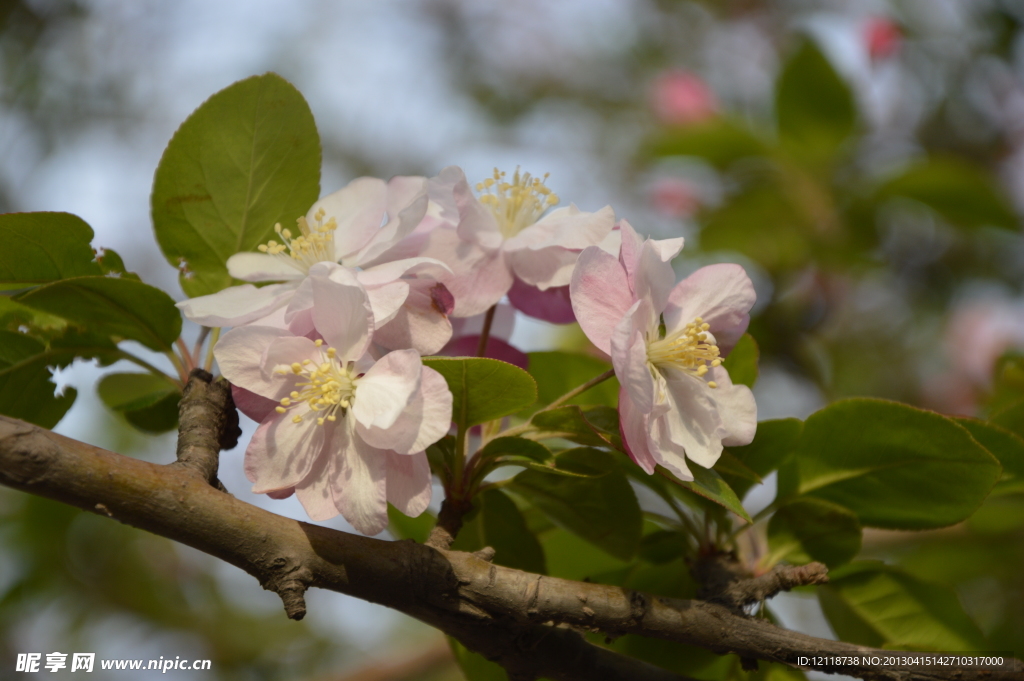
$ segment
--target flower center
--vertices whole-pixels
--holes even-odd
[[[481,195],[479,200],[492,211],[498,223],[501,233],[506,239],[514,236],[527,227],[537,222],[541,216],[548,208],[557,204],[560,200],[544,183],[549,175],[545,174],[543,179],[533,177],[528,173],[521,173],[517,167],[509,183],[506,178],[506,173],[495,169],[492,177],[477,184],[475,188]]]
[[[335,262],[335,257],[333,232],[338,228],[334,216],[324,223],[325,211],[321,208],[314,216],[317,225],[311,227],[305,217],[299,217],[296,222],[301,234],[293,238],[292,230],[282,229],[280,223],[275,225],[275,232],[284,240],[283,244],[271,239],[267,244],[258,246],[260,252],[281,257],[301,271],[308,273],[309,268],[319,262]]]
[[[647,348],[647,358],[653,368],[672,368],[701,379],[706,375],[710,367],[718,367],[723,363],[718,346],[709,340],[707,332],[711,326],[698,316],[680,331],[661,339],[650,341]],[[709,388],[717,388],[717,382],[708,381]]]
[[[296,384],[297,390],[293,390],[288,397],[282,399],[276,411],[282,415],[291,407],[303,402],[307,403],[310,409],[316,416],[317,425],[324,425],[325,421],[336,422],[338,410],[343,414],[353,403],[359,378],[354,372],[352,362],[343,364],[337,360],[335,347],[328,347],[325,351],[321,349],[321,363],[315,363],[309,359],[287,365],[283,364],[275,367],[274,372],[281,375],[294,374],[306,379]],[[295,415],[292,419],[293,423],[303,422],[303,416]],[[323,340],[314,341],[318,348],[322,348]]]

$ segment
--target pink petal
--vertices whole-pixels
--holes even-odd
[[[452,325],[446,314],[445,307],[449,312],[455,301],[444,285],[427,279],[412,279],[407,282],[412,287],[407,298],[392,320],[377,329],[373,339],[375,343],[389,349],[411,348],[423,355],[434,354],[441,350],[450,339],[452,334]]]
[[[631,401],[629,396],[624,388],[620,388],[619,399],[620,430],[625,448],[632,459],[648,474],[654,474],[656,463],[649,447],[649,431],[647,415],[639,411]]]
[[[477,199],[470,187],[463,173],[452,185],[452,197],[459,213],[459,220],[457,231],[459,239],[468,244],[473,244],[487,251],[492,251],[500,248],[504,239],[493,213]]]
[[[386,355],[369,369],[359,380],[352,409],[352,414],[360,425],[367,428],[390,429],[409,404],[415,394],[419,392],[421,383],[422,365],[419,354],[413,350],[397,350]]]
[[[232,277],[246,281],[256,282],[300,279],[306,275],[306,269],[291,257],[282,255],[276,256],[265,253],[243,252],[231,256],[227,261],[227,268]]]
[[[347,283],[340,283],[336,280],[343,275],[352,276],[339,268],[328,277],[310,275],[313,297],[312,317],[316,328],[328,344],[337,350],[339,358],[354,359],[362,355],[369,345],[374,326],[372,309],[366,292],[353,278]]]
[[[366,287],[365,291],[370,307],[373,311],[373,319],[374,327],[380,326],[392,320],[399,311],[409,295],[410,287],[406,281],[399,279],[382,285]]]
[[[649,305],[644,301],[638,301],[635,309],[629,312],[616,327],[611,340],[611,356],[616,375],[622,386],[639,412],[649,414],[654,409],[655,387],[647,359],[647,345],[643,330],[650,315]],[[641,327],[635,326],[639,320]]]
[[[251,419],[259,423],[271,415],[279,404],[279,402],[256,394],[250,391],[235,385],[231,385],[233,401],[238,410]]]
[[[655,241],[649,239],[645,241],[641,249],[633,284],[635,298],[639,300],[648,299],[653,310],[658,313],[665,309],[671,292],[675,283],[675,274],[670,263],[663,259],[662,250],[657,247]]]
[[[276,414],[269,420],[263,422],[256,430],[245,453],[245,471],[249,480],[254,483],[252,491],[258,493],[280,490],[295,486],[306,477],[314,461],[324,447],[324,427],[317,426],[307,405],[301,404],[280,415]],[[293,423],[292,419],[295,414],[306,417],[299,423]]]
[[[337,443],[332,441],[337,439],[343,431],[344,427],[335,427],[336,433],[329,439],[333,442],[328,445],[314,463],[305,479],[295,489],[296,495],[310,519],[319,522],[325,521],[337,516],[340,511],[335,502],[332,494],[330,481],[333,470],[336,466],[337,452]]]
[[[368,444],[383,449],[389,449],[400,455],[408,455],[422,452],[430,445],[442,438],[449,430],[451,424],[453,398],[445,380],[439,373],[427,367],[423,367],[419,391],[415,394],[394,424],[388,428],[367,427],[357,422],[356,431]]]
[[[354,264],[364,265],[373,262],[414,230],[424,217],[428,206],[425,178],[394,178],[388,183],[387,202],[387,223],[376,232],[370,240],[353,259]]]
[[[451,314],[456,317],[467,317],[482,313],[499,301],[512,286],[512,274],[501,251],[487,251],[475,245],[461,240],[453,229],[439,227],[429,234],[421,255],[439,260],[451,268],[452,273],[435,274],[437,280],[445,285],[455,298],[455,307]]]
[[[258,288],[250,284],[230,287],[211,295],[202,296],[179,302],[176,305],[188,319],[202,325],[212,327],[237,327],[259,319],[273,312],[276,308],[284,306],[294,294],[298,282],[294,283],[273,285]]]
[[[579,252],[562,248],[558,246],[536,250],[525,249],[512,252],[506,251],[506,258],[516,276],[532,286],[543,289],[554,287],[567,286],[571,278]]]
[[[387,472],[386,491],[387,501],[403,514],[412,517],[419,516],[428,507],[432,494],[431,473],[425,452],[420,452],[411,456],[399,455],[392,452],[386,452]]]
[[[230,383],[267,398],[274,399],[279,389],[279,382],[265,375],[264,366],[267,351],[276,340],[293,337],[288,330],[270,327],[246,326],[233,329],[220,338],[213,351],[221,373]]]
[[[345,518],[357,531],[370,536],[380,533],[388,525],[386,490],[387,461],[386,452],[372,447],[360,439],[351,428],[346,428],[344,441],[336,449],[335,459],[331,461],[332,471],[330,482],[332,496],[337,507]]]
[[[337,228],[334,234],[335,253],[339,261],[352,257],[373,238],[380,228],[385,214],[387,189],[384,181],[374,178],[365,177],[355,179],[344,188],[316,202],[305,216],[312,229],[316,224],[315,216],[320,209],[324,210],[325,215],[323,219],[325,223],[333,217],[336,221]]]
[[[749,322],[748,312],[757,298],[752,284],[742,267],[734,264],[717,264],[701,268],[676,285],[669,295],[669,301],[664,313],[666,327],[671,330],[680,329],[699,315],[709,324],[720,348],[725,352],[733,347],[745,331]]]
[[[575,321],[569,290],[569,286],[551,287],[543,291],[516,278],[508,294],[509,300],[512,305],[529,316],[558,324],[567,324]]]
[[[576,318],[585,334],[598,349],[610,354],[610,340],[613,330],[634,302],[623,268],[615,258],[597,247],[590,247],[580,254],[570,285],[571,302]]]
[[[711,468],[721,455],[722,448],[721,416],[718,411],[713,396],[715,389],[710,388],[704,380],[677,371],[666,371],[665,376],[668,389],[668,398],[671,408],[657,420],[660,436],[656,435],[660,442],[670,442],[678,446],[680,460],[685,450],[685,457],[707,468]],[[666,467],[671,464],[670,458],[666,457]]]

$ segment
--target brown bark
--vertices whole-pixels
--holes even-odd
[[[768,622],[738,614],[721,605],[702,601],[670,599],[616,587],[531,574],[491,564],[472,554],[437,549],[409,541],[387,542],[287,519],[251,506],[211,486],[206,480],[181,466],[160,466],[121,456],[13,419],[0,416],[0,484],[67,503],[187,544],[239,567],[284,598],[289,616],[299,618],[306,611],[301,595],[311,586],[334,590],[402,611],[454,636],[470,648],[505,666],[514,678],[677,680],[681,677],[589,643],[575,630],[598,631],[611,635],[630,633],[696,645],[719,653],[795,665],[798,655],[887,655],[884,651],[816,638],[778,628]],[[965,670],[877,669],[861,665],[842,666],[842,673],[868,679],[931,681],[942,679],[1008,681],[1019,678],[1024,666],[1016,661],[1003,671]]]

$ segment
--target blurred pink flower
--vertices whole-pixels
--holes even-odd
[[[692,216],[701,204],[692,184],[685,179],[674,177],[662,177],[655,181],[650,190],[650,196],[654,209],[666,216],[676,218],[684,218]]]
[[[724,264],[704,267],[674,286],[675,276],[670,262],[683,246],[683,239],[642,240],[627,222],[621,221],[622,243],[618,259],[596,247],[586,249],[580,256],[571,284],[572,301],[580,326],[597,347],[610,355],[621,387],[619,398],[620,429],[627,449],[634,461],[650,474],[658,463],[683,480],[694,480],[686,459],[710,469],[720,457],[724,445],[750,444],[756,430],[756,405],[748,387],[733,384],[721,361],[744,333],[755,296],[752,284],[741,266]]]
[[[674,70],[662,74],[654,80],[651,96],[651,102],[654,114],[660,122],[669,125],[687,125],[702,121],[716,115],[718,108],[717,98],[704,80],[692,73],[681,70]]]
[[[885,59],[898,51],[902,42],[902,32],[898,24],[887,17],[876,16],[868,19],[863,28],[863,39],[869,55],[872,60]]]
[[[431,497],[431,475],[424,449],[448,433],[452,414],[452,396],[442,375],[422,365],[419,354],[412,349],[394,351],[375,361],[369,352],[373,330],[373,313],[365,291],[349,271],[339,267],[334,277],[312,277],[312,329],[306,337],[281,328],[252,325],[232,329],[216,344],[215,354],[222,373],[234,386],[233,391],[245,413],[262,418],[245,454],[245,469],[255,492],[281,499],[295,493],[312,520],[326,520],[340,513],[359,531],[372,536],[387,527],[387,502],[409,516],[420,515]]]

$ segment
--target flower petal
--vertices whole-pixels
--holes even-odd
[[[396,425],[396,421],[409,404],[415,394],[419,392],[423,367],[419,354],[413,350],[397,350],[386,355],[376,363],[359,379],[352,408],[352,414],[358,423],[365,428],[389,429]],[[378,443],[378,446],[391,448],[388,444]],[[393,437],[400,438],[401,433],[395,433]]]
[[[279,389],[279,382],[267,376],[264,371],[267,351],[276,340],[293,337],[288,330],[270,327],[254,326],[246,326],[233,329],[220,338],[214,349],[214,355],[223,376],[231,383],[266,398],[275,399]]]
[[[409,455],[424,451],[427,447],[442,438],[449,430],[451,425],[453,397],[444,378],[437,371],[423,366],[419,390],[412,398],[393,425],[389,428],[369,427],[357,422],[356,433],[374,447],[391,450],[400,455]]]
[[[579,251],[567,249],[557,246],[535,250],[526,249],[510,252],[506,251],[506,258],[516,276],[532,286],[542,289],[553,287],[567,286],[571,280],[576,261],[579,255]]]
[[[645,336],[643,331],[651,315],[649,303],[638,300],[633,309],[624,317],[616,327],[611,340],[611,356],[616,375],[622,386],[628,393],[632,402],[640,413],[648,414],[653,411],[655,399],[655,385],[647,359],[647,345]]]
[[[386,490],[387,461],[386,452],[372,447],[355,434],[353,422],[344,432],[345,436],[335,449],[336,453],[331,465],[330,485],[333,498],[337,507],[345,518],[357,531],[370,536],[380,533],[388,525]]]
[[[681,459],[682,455],[706,468],[711,468],[719,458],[723,448],[722,443],[721,418],[712,395],[715,391],[705,381],[680,372],[670,370],[664,372],[667,385],[668,398],[671,408],[657,419],[657,427],[661,429],[659,441],[670,442],[676,446],[677,457]],[[670,457],[666,456],[666,467],[673,465]]]
[[[407,298],[392,320],[377,328],[373,338],[374,343],[388,349],[412,348],[422,355],[437,354],[452,337],[452,325],[447,315],[438,304],[452,304],[454,299],[443,285],[429,279],[412,279],[407,281],[411,288]]]
[[[569,285],[553,287],[542,290],[528,284],[517,277],[508,293],[509,301],[513,306],[529,316],[553,323],[560,324],[567,324],[575,321],[575,317],[570,296]]]
[[[757,409],[753,394],[747,386],[732,384],[731,379],[724,367],[717,367],[710,370],[708,377],[719,385],[709,394],[716,405],[716,409],[722,424],[723,434],[722,441],[724,446],[741,446],[749,444],[753,441],[757,425]]]
[[[285,305],[294,294],[298,282],[285,284],[271,285],[259,288],[249,284],[230,287],[216,293],[179,302],[176,305],[188,319],[202,325],[212,327],[237,327],[259,319],[271,313],[277,308]]]
[[[590,247],[580,254],[570,285],[571,302],[576,318],[584,332],[595,346],[610,355],[610,340],[615,327],[634,303],[624,270],[616,259],[597,247]]]
[[[646,299],[650,301],[652,309],[658,314],[665,309],[676,278],[669,260],[663,259],[666,251],[658,246],[656,241],[649,239],[642,245],[633,284],[634,295],[636,299]]]
[[[323,276],[313,268],[310,275],[313,302],[312,318],[317,330],[328,344],[336,349],[339,357],[347,360],[359,358],[368,348],[374,327],[372,310],[367,293],[358,283],[350,272],[342,268],[335,269],[329,277]]]
[[[279,402],[256,394],[250,391],[235,385],[231,385],[232,397],[235,407],[246,416],[258,423],[262,422],[273,413],[277,406],[279,406]]]
[[[276,256],[265,253],[247,252],[241,252],[229,257],[226,264],[229,272],[233,278],[254,282],[302,279],[306,273],[305,268],[289,256],[282,255]]]
[[[400,512],[411,517],[419,516],[428,506],[432,495],[431,474],[426,454],[422,452],[409,456],[386,452],[387,465],[386,495],[388,501]]]
[[[556,247],[578,251],[601,242],[611,231],[615,222],[613,210],[609,205],[594,213],[580,211],[575,205],[553,211],[534,224],[527,227],[514,236],[506,240],[503,247],[506,251],[525,249],[535,250]]]
[[[461,240],[455,230],[448,228],[437,228],[428,235],[421,255],[439,260],[449,267],[453,273],[439,273],[434,276],[447,287],[455,299],[455,307],[451,315],[457,317],[467,317],[482,313],[495,304],[504,296],[512,285],[512,274],[501,250],[487,251],[476,245]]]
[[[324,427],[317,426],[315,418],[311,417],[309,407],[303,403],[295,406],[285,414],[274,414],[273,418],[263,422],[256,430],[245,453],[245,473],[253,484],[253,493],[263,493],[294,487],[307,476],[313,463],[322,450],[324,443]],[[297,415],[306,417],[300,422],[295,424],[292,418]]]
[[[649,437],[648,416],[637,409],[631,400],[625,388],[620,388],[619,401],[620,429],[624,445],[630,457],[648,474],[654,474],[656,462],[650,450]]]
[[[336,432],[328,438],[331,442],[325,446],[323,453],[315,461],[305,479],[295,487],[295,493],[310,519],[319,522],[328,520],[337,516],[340,512],[334,500],[331,490],[330,479],[337,455],[337,439],[345,428],[341,427],[332,429]]]
[[[717,264],[701,268],[676,285],[669,294],[668,303],[664,311],[666,327],[671,330],[679,329],[700,315],[709,326],[724,354],[733,347],[745,331],[749,322],[749,311],[755,301],[756,295],[751,281],[741,266],[734,264]]]
[[[387,223],[376,232],[371,239],[353,259],[354,263],[362,266],[373,262],[414,230],[426,214],[428,203],[426,179],[421,177],[395,177],[388,183],[387,202]]]
[[[306,216],[307,221],[312,228],[316,225],[316,215],[321,208],[324,212],[324,223],[334,217],[338,228],[333,232],[335,253],[339,262],[355,256],[375,235],[380,228],[385,214],[387,190],[385,183],[378,178],[362,177],[354,180],[341,190],[321,199],[312,206]]]

